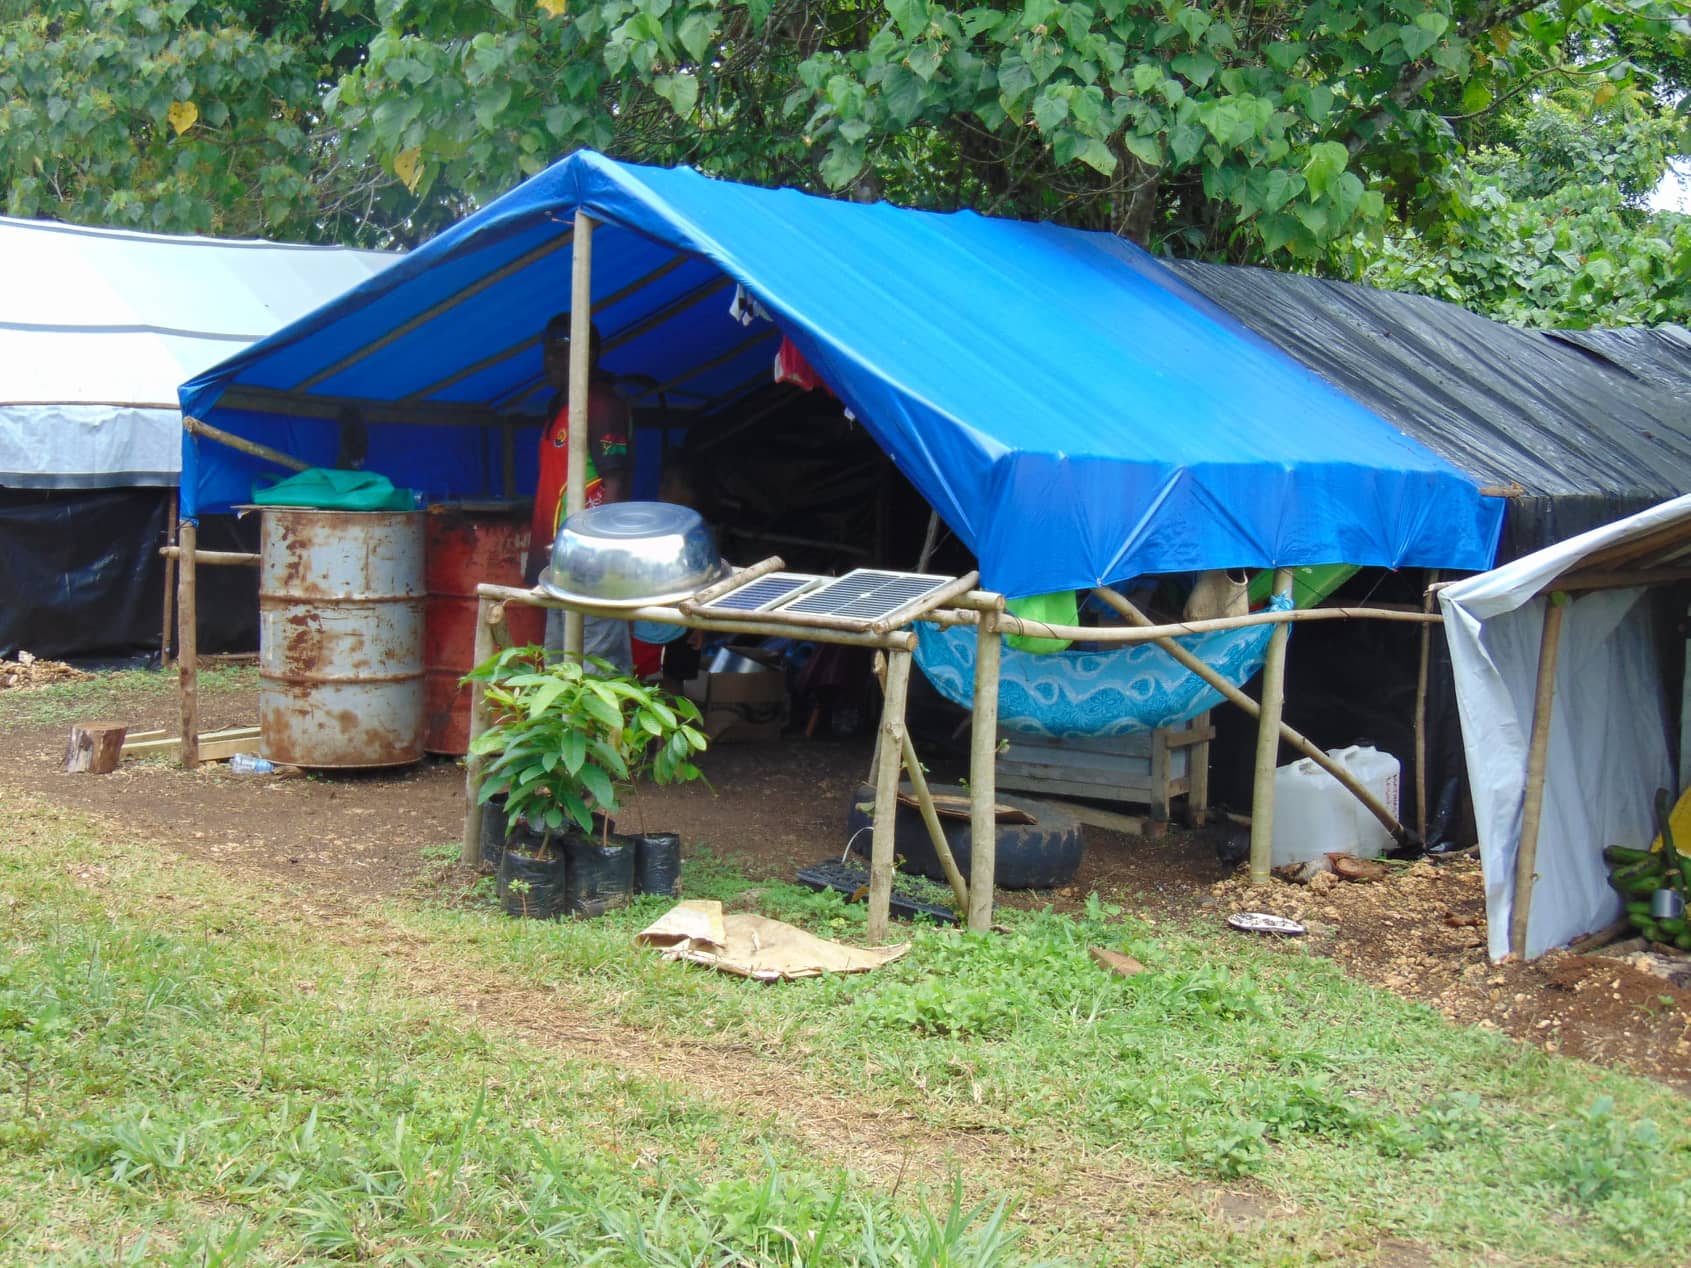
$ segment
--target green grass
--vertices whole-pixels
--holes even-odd
[[[1682,1099],[1658,1085],[1542,1053],[1352,981],[1329,962],[1220,932],[1157,926],[1095,902],[1078,918],[1006,911],[1007,936],[914,928],[908,956],[875,974],[762,986],[663,961],[629,939],[668,904],[652,898],[598,921],[550,923],[507,920],[491,903],[490,884],[427,886],[369,916],[371,941],[337,945],[283,901],[40,805],[0,807],[0,1223],[0,1262],[484,1262],[968,1264],[1047,1256],[1108,1264],[1365,1264],[1389,1238],[1442,1263],[1612,1264],[1680,1262],[1691,1239],[1691,1141]],[[671,1081],[503,1038],[444,998],[406,989],[420,965],[538,988],[526,997],[660,1043],[746,1053],[746,1078],[782,1077],[799,1094],[903,1123],[960,1159],[969,1199],[932,1165],[884,1189],[758,1109],[699,1092],[683,1064]],[[696,849],[686,862],[686,890],[853,941],[864,934],[863,907],[782,882],[749,886],[735,869]],[[1218,1187],[1245,1193],[1265,1218],[1234,1226],[1207,1205]],[[1086,954],[1093,944],[1129,952],[1147,967],[1130,980],[1104,974]],[[455,849],[419,844],[420,859],[444,870]]]
[[[310,933],[260,921],[254,896],[200,870],[92,836],[86,822],[35,806],[0,811],[0,1155],[0,1262],[39,1264],[141,1264],[551,1262],[643,1265],[729,1263],[989,1264],[1006,1261],[1017,1236],[1001,1203],[969,1206],[937,1176],[933,1204],[898,1203],[847,1173],[811,1158],[792,1139],[666,1081],[501,1040],[395,988],[387,965],[360,963]]]
[[[163,702],[175,696],[179,679],[176,670],[139,669],[103,672],[87,679],[5,693],[5,719],[13,725],[41,725],[85,721],[89,705],[110,709],[114,699],[127,703]],[[253,689],[258,686],[257,666],[219,664],[202,667],[198,678],[202,689],[209,692]]]
[[[1235,934],[1161,930],[1094,901],[1082,918],[1007,912],[1008,937],[917,928],[909,956],[874,975],[805,981],[769,991],[627,954],[625,938],[664,906],[644,899],[630,912],[588,924],[531,927],[460,908],[399,915],[407,927],[540,982],[566,983],[635,1028],[677,1035],[703,1017],[717,1038],[773,1048],[800,1068],[940,1127],[998,1139],[1083,1166],[1129,1159],[1156,1177],[1248,1186],[1299,1211],[1296,1219],[1229,1249],[1225,1234],[1173,1220],[1135,1230],[1135,1252],[1151,1262],[1354,1262],[1383,1237],[1407,1239],[1456,1264],[1490,1251],[1518,1263],[1676,1263],[1691,1240],[1691,1140],[1683,1101],[1661,1086],[1541,1052],[1355,982],[1326,959],[1275,952]],[[849,941],[863,933],[863,909],[792,885],[762,884],[754,892],[758,909]],[[746,883],[721,863],[693,857],[686,873],[688,895],[735,899]],[[1135,955],[1148,971],[1129,980],[1103,974],[1086,953],[1095,944]]]

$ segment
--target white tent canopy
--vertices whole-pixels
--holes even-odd
[[[386,267],[396,256],[384,252],[148,234],[0,217],[0,400],[0,487],[49,488],[176,485],[181,465],[177,385],[302,316]]]
[[[1495,960],[1509,953],[1516,870],[1529,791],[1527,770],[1547,606],[1558,592],[1566,595],[1555,658],[1547,753],[1525,944],[1528,959],[1609,925],[1623,911],[1600,851],[1608,844],[1645,847],[1656,834],[1653,798],[1658,787],[1677,793],[1661,669],[1647,595],[1649,583],[1685,579],[1691,555],[1691,496],[1683,496],[1440,589],[1484,870],[1490,953]]]

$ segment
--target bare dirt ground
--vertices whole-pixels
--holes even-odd
[[[1691,994],[1618,958],[1555,954],[1530,964],[1491,965],[1486,958],[1483,896],[1478,865],[1469,859],[1393,867],[1385,880],[1316,888],[1278,883],[1254,892],[1217,859],[1217,833],[1172,831],[1154,840],[1087,828],[1085,859],[1074,884],[1059,891],[1006,895],[1010,903],[1072,909],[1093,892],[1158,921],[1219,923],[1233,910],[1265,910],[1301,919],[1311,936],[1285,945],[1285,953],[1328,955],[1351,973],[1466,1023],[1497,1029],[1532,1044],[1691,1089]],[[278,889],[316,907],[399,894],[435,870],[420,850],[460,839],[464,812],[462,767],[446,758],[395,771],[303,776],[236,776],[221,762],[191,773],[161,761],[128,761],[110,776],[66,775],[59,770],[69,722],[23,723],[27,686],[0,691],[0,796],[8,786],[126,823],[139,835],[232,870],[273,876],[288,883]],[[774,743],[722,744],[710,752],[708,770],[715,792],[697,786],[646,790],[625,818],[625,826],[670,830],[739,863],[753,879],[790,878],[795,868],[841,853],[848,804],[869,763],[867,743],[789,737]],[[79,720],[119,720],[135,729],[176,727],[173,697],[116,690],[78,710]],[[202,729],[251,724],[258,713],[253,691],[202,692]]]

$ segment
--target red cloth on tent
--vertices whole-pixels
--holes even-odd
[[[808,391],[819,389],[834,395],[788,337],[783,336],[775,357],[774,368],[774,382],[779,383],[793,383]]]

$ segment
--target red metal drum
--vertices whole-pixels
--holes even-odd
[[[424,705],[425,723],[424,750],[435,754],[464,755],[468,742],[470,694],[458,681],[473,666],[477,598],[474,590],[479,583],[521,586],[530,530],[528,519],[515,508],[509,513],[470,512],[449,504],[430,508],[425,547]],[[505,608],[505,620],[513,642],[518,645],[543,642],[546,610],[514,602]]]

